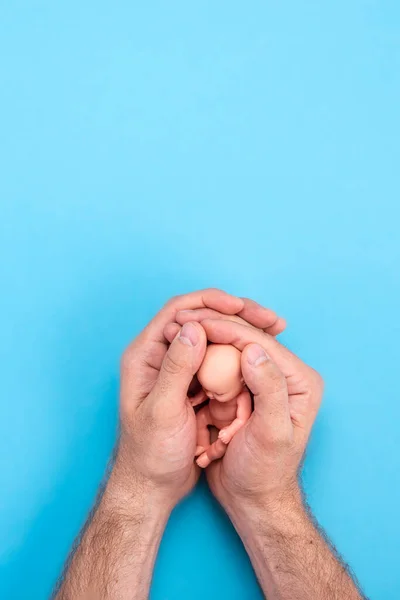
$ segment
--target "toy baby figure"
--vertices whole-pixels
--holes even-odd
[[[213,459],[221,458],[225,454],[226,446],[231,440],[237,431],[244,425],[251,415],[252,409],[251,396],[244,384],[241,372],[241,352],[231,345],[210,344],[207,349],[205,357],[197,375],[202,391],[191,399],[193,405],[199,404],[208,397],[210,402],[198,411],[197,416],[197,446],[196,450],[197,464],[203,468],[207,467]],[[218,440],[211,445],[209,425],[215,426],[219,431]]]

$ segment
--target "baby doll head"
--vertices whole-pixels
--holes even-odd
[[[243,388],[243,379],[241,371],[241,352],[231,345],[210,344],[207,348],[204,360],[197,374],[198,379],[205,392],[210,399],[214,399],[220,402],[226,402],[233,399],[240,393]]]

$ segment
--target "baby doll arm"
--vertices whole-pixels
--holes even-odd
[[[237,396],[237,415],[230,425],[220,430],[218,437],[224,444],[228,444],[237,432],[247,421],[250,418],[252,410],[251,397],[249,392],[246,388]]]

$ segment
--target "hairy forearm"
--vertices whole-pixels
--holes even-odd
[[[353,579],[347,566],[341,559],[322,531],[315,522],[303,501],[300,491],[296,490],[289,498],[283,499],[273,505],[268,503],[239,510],[228,510],[235,526],[244,543],[264,593],[269,600],[359,600],[364,598]]]
[[[152,572],[157,551],[169,512],[155,497],[151,490],[133,478],[128,487],[123,484],[118,473],[113,472],[100,502],[86,525],[59,585],[54,600],[140,600],[148,598]]]

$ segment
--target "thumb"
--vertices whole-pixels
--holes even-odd
[[[168,404],[183,404],[186,400],[189,386],[192,380],[194,375],[198,370],[203,360],[205,354],[207,343],[206,333],[200,323],[192,322],[185,323],[180,331],[172,342],[165,356],[161,367],[160,372],[151,394],[153,398]]]
[[[254,396],[254,413],[261,416],[269,433],[274,434],[274,437],[281,433],[285,433],[292,427],[290,418],[288,394],[286,379],[279,369],[262,347],[257,344],[249,344],[243,350],[241,360],[242,373],[246,384]]]

